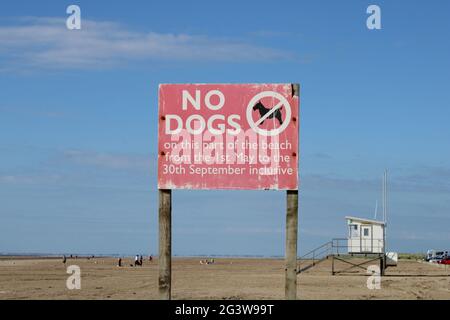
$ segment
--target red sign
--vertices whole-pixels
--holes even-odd
[[[161,84],[159,89],[158,189],[251,189],[298,190],[299,99],[297,86],[290,84]]]

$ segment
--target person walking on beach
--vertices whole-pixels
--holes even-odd
[[[135,257],[134,266],[137,267],[135,266],[139,265],[139,257],[137,254]]]
[[[65,265],[66,264],[66,260],[67,260],[65,255],[63,255],[63,264]]]
[[[140,266],[143,266],[143,257],[141,254],[139,261],[140,259]]]

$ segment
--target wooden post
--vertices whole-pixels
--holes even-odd
[[[383,276],[385,275],[386,261],[385,263],[386,259],[386,258],[384,254],[381,256],[380,257],[380,275]]]
[[[287,203],[286,226],[286,256],[285,291],[285,298],[288,300],[293,300],[297,299],[297,247],[298,225],[298,190],[287,190]]]
[[[171,226],[171,190],[160,190],[159,191],[159,298],[162,300],[171,300]]]
[[[334,274],[334,255],[331,256],[332,272],[331,272],[333,276]]]

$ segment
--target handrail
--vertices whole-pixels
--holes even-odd
[[[298,258],[298,270],[297,272],[299,273],[308,269],[316,265],[316,263],[319,263],[324,260],[329,256],[330,252],[332,253],[333,251],[333,245],[332,241],[330,241],[312,250]],[[310,262],[306,263],[306,266],[301,267],[302,263],[302,260],[313,260]]]
[[[309,255],[326,246],[332,244],[332,241],[330,241],[316,248],[301,256],[299,259],[305,259],[303,258]]]
[[[333,255],[335,254],[340,255],[339,248],[347,248],[348,244],[349,243],[345,242],[345,245],[340,245],[341,241],[348,241],[344,238],[335,238],[310,251],[298,258],[298,272],[301,272],[310,268],[314,266],[329,257],[330,254]],[[313,260],[306,263],[302,263],[302,260]]]

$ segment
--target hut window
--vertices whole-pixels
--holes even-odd
[[[364,228],[363,233],[364,231],[364,236],[369,236],[369,228]]]
[[[358,237],[359,235],[358,229],[358,225],[356,224],[351,224],[350,227],[350,236],[351,238]]]

